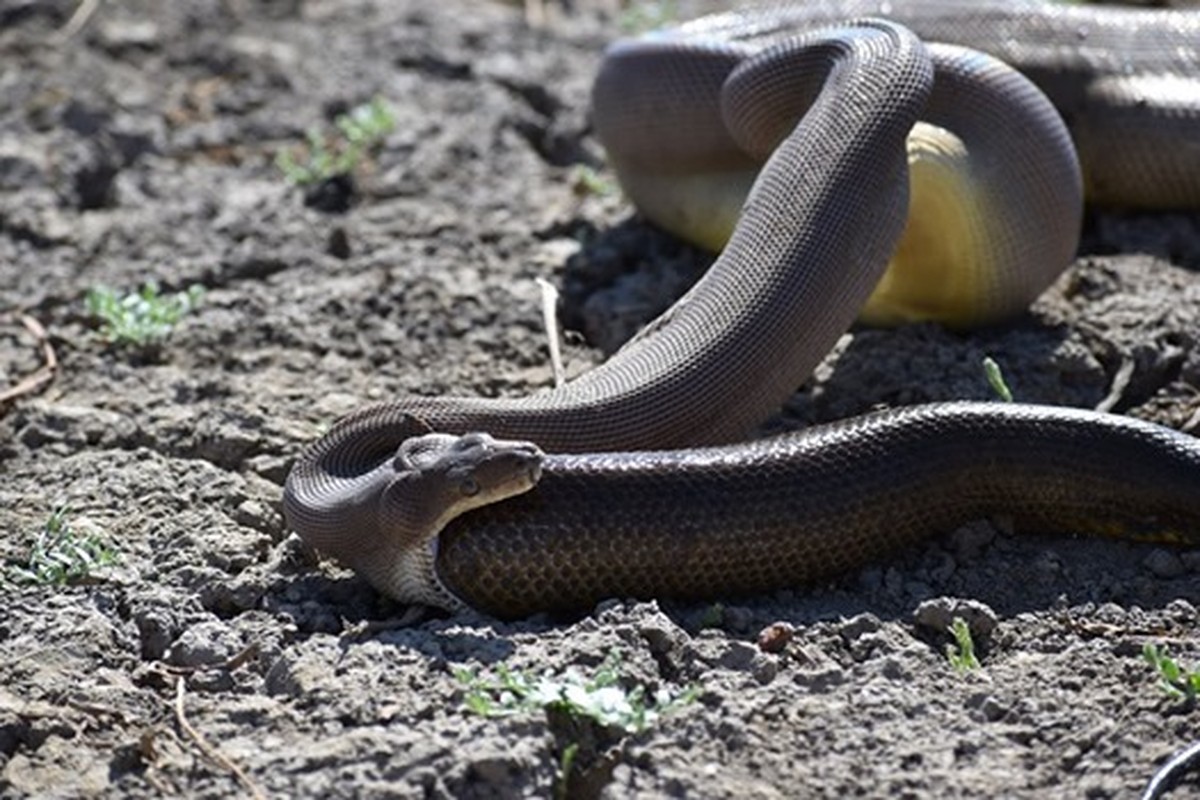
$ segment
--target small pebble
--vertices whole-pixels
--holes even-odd
[[[795,632],[795,627],[788,622],[778,621],[767,626],[760,631],[758,638],[758,646],[761,651],[768,653],[781,653],[793,639]]]
[[[947,597],[939,597],[921,602],[913,612],[913,622],[917,627],[943,634],[949,630],[954,618],[962,618],[967,624],[973,636],[980,640],[985,640],[991,636],[998,624],[998,618],[995,612],[987,605],[976,600]]]
[[[979,710],[986,721],[998,721],[1008,713],[1008,707],[993,695],[989,693],[977,693],[970,696],[965,703],[967,707]]]
[[[878,617],[869,613],[861,613],[843,622],[839,628],[840,635],[848,642],[852,642],[866,634],[873,633],[879,631],[882,624]]]
[[[185,630],[171,645],[167,653],[167,660],[177,666],[198,668],[219,666],[237,654],[245,645],[240,636],[222,621],[212,620],[198,623]]]

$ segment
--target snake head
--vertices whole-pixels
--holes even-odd
[[[524,441],[496,439],[486,433],[471,433],[460,435],[431,433],[406,439],[398,449],[392,465],[397,478],[388,492],[393,502],[401,494],[405,503],[413,503],[428,510],[441,523],[434,526],[439,530],[449,519],[466,511],[528,491],[540,478],[543,453],[536,445]]]
[[[532,489],[541,476],[543,453],[535,444],[521,441],[499,440],[481,432],[461,435],[429,433],[404,439],[391,461],[392,475],[380,497],[374,539],[351,564],[379,589],[404,602],[416,602],[452,609],[463,605],[438,579],[435,568],[438,534],[452,519],[472,509],[512,497]]]

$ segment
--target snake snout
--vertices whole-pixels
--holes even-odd
[[[456,514],[528,491],[540,480],[543,453],[536,445],[525,441],[497,439],[485,433],[472,432],[460,435],[432,433],[407,439],[399,447],[393,467],[398,476],[408,476],[403,484],[422,488],[406,490],[413,496],[422,496],[419,506]]]
[[[481,494],[488,494],[498,499],[522,493],[532,488],[541,477],[543,454],[539,447],[529,442],[497,440],[488,436],[487,441],[478,443],[477,449],[473,448],[473,457],[468,477]]]

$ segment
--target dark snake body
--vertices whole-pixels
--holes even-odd
[[[299,459],[283,495],[288,522],[307,541],[357,569],[382,590],[403,599],[472,606],[505,617],[543,609],[576,610],[609,596],[701,597],[763,591],[817,580],[969,519],[1000,512],[1038,529],[1169,536],[1190,543],[1200,540],[1200,446],[1194,438],[1145,423],[1091,412],[996,404],[950,404],[886,413],[770,440],[712,449],[662,449],[734,441],[781,404],[845,330],[881,273],[906,217],[904,140],[929,91],[933,69],[919,42],[903,29],[877,21],[838,35],[814,37],[794,57],[817,68],[817,78],[799,78],[795,90],[815,101],[803,120],[775,149],[754,187],[730,244],[700,283],[638,338],[603,365],[559,389],[521,399],[411,398],[363,409],[338,424]],[[414,416],[447,432],[486,431],[500,437],[531,440],[550,452],[537,487],[524,495],[469,512],[438,531],[400,530],[393,522],[407,517],[391,490],[391,455],[413,429],[397,421]],[[394,566],[403,555],[431,547],[441,588],[416,592]]]
[[[727,447],[651,452],[549,456],[536,490],[471,512],[451,522],[439,537],[437,562],[442,580],[462,601],[500,617],[520,617],[544,609],[585,610],[608,597],[701,599],[813,584],[855,569],[929,536],[989,515],[1005,515],[1020,531],[1085,533],[1200,543],[1200,440],[1144,421],[1064,408],[963,402],[922,406],[879,413],[777,437]]]

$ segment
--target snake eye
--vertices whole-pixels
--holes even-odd
[[[460,491],[467,496],[475,496],[480,490],[480,485],[474,478],[468,477],[460,481]]]

